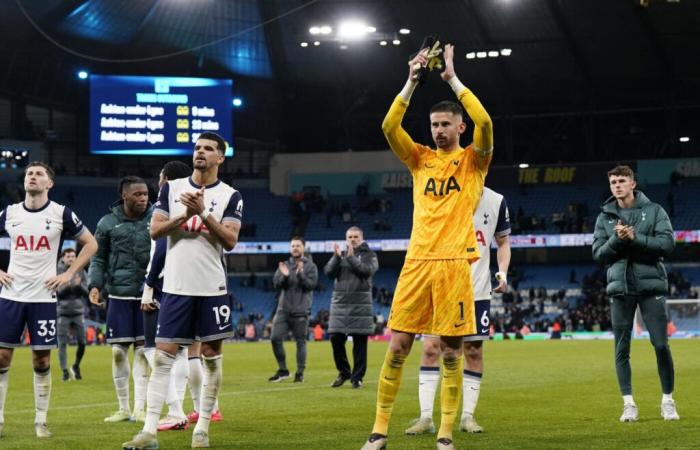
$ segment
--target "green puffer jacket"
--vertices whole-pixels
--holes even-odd
[[[596,221],[593,246],[593,260],[608,265],[607,276],[607,292],[609,296],[630,294],[645,295],[665,295],[668,291],[667,274],[662,260],[671,254],[675,245],[672,226],[668,215],[660,205],[652,202],[640,191],[635,191],[635,205],[622,213],[614,197],[610,197],[601,207],[602,211]],[[622,241],[613,230],[618,222],[633,226],[635,237],[633,241]],[[623,219],[623,213],[629,220]]]
[[[121,200],[111,206],[111,213],[103,216],[97,225],[95,235],[99,248],[97,252],[91,259],[88,275],[88,289],[95,287],[106,290],[109,295],[115,297],[136,297],[140,298],[150,257],[151,238],[149,230],[152,211],[150,206],[142,216],[136,219],[130,219],[125,215]]]

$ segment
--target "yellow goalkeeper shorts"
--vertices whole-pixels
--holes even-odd
[[[474,317],[474,304],[470,265],[468,259],[434,260],[423,260],[407,259],[401,271],[391,309],[388,325],[389,329],[410,333],[425,333],[440,336],[462,336],[476,333],[476,325]]]

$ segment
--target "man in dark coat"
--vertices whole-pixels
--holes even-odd
[[[85,303],[88,294],[87,285],[87,275],[84,270],[80,270],[69,282],[60,286],[57,291],[57,319],[59,354],[59,362],[63,373],[62,380],[67,382],[72,378],[78,380],[82,379],[80,364],[85,351],[86,342],[84,321]],[[75,261],[77,255],[75,249],[67,248],[62,251],[61,258],[57,266],[57,274],[64,273]],[[67,348],[71,331],[73,331],[76,338],[77,350],[74,364],[69,368],[67,362]]]
[[[639,307],[656,354],[658,372],[662,389],[661,414],[664,420],[679,420],[672,394],[674,386],[674,366],[668,342],[666,304],[665,297],[668,291],[668,282],[663,259],[672,253],[674,246],[673,230],[668,215],[660,205],[652,202],[641,192],[635,190],[636,184],[632,169],[627,166],[618,166],[607,173],[612,196],[602,206],[602,210],[596,221],[593,246],[593,257],[596,261],[607,265],[607,294],[611,300],[611,316],[615,340],[616,373],[623,400],[623,412],[620,422],[633,422],[638,420],[638,411],[632,396],[630,358],[630,340],[634,322],[635,310]]]
[[[318,271],[316,266],[310,258],[305,256],[305,240],[301,237],[296,236],[291,239],[290,250],[291,255],[288,260],[279,262],[278,268],[273,277],[273,284],[274,288],[281,291],[276,312],[273,321],[271,336],[273,351],[278,364],[278,371],[267,381],[278,382],[290,377],[290,373],[286,364],[286,357],[283,342],[291,330],[296,342],[296,361],[297,365],[294,382],[303,382],[303,377],[306,361],[306,343],[313,293],[318,281]]]
[[[328,277],[335,280],[331,303],[329,329],[330,339],[332,344],[335,364],[340,373],[330,386],[335,388],[341,386],[350,379],[353,388],[361,388],[367,365],[367,340],[374,330],[372,303],[372,277],[378,269],[378,261],[376,255],[363,240],[363,232],[359,227],[353,226],[346,231],[346,251],[342,252],[338,243],[334,247],[334,254],[325,267],[324,271]],[[345,348],[345,343],[349,335],[353,339],[353,360],[354,366],[351,372]]]

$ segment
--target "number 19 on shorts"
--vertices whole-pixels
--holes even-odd
[[[212,307],[212,309],[215,315],[216,324],[219,326],[219,330],[222,330],[230,326],[231,311],[229,306],[225,305],[218,306]]]

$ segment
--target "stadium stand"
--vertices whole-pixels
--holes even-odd
[[[592,232],[600,203],[609,195],[606,188],[598,184],[581,186],[533,186],[497,189],[507,198],[514,233],[540,234],[545,233],[565,233]],[[310,239],[319,240],[337,239],[339,231],[353,224],[361,227],[374,239],[406,239],[410,235],[413,209],[410,189],[401,189],[363,198],[352,195],[333,195],[328,197],[320,210],[303,205],[308,214],[308,221],[300,231]],[[291,197],[274,195],[264,189],[242,189],[246,208],[244,222],[249,225],[254,224],[253,231],[245,235],[246,240],[276,241],[288,239],[295,230],[293,204]],[[666,184],[652,184],[639,188],[661,203],[671,216],[675,230],[700,229],[700,210],[693,206],[700,195],[700,180],[685,179],[676,187]],[[115,188],[106,186],[92,186],[88,188],[58,183],[52,191],[51,196],[54,200],[72,207],[92,230],[100,218],[108,212],[108,206],[118,199]],[[557,214],[562,220],[562,225],[556,222]],[[349,212],[349,216],[344,217],[344,212]],[[278,214],[268,214],[273,210]]]

